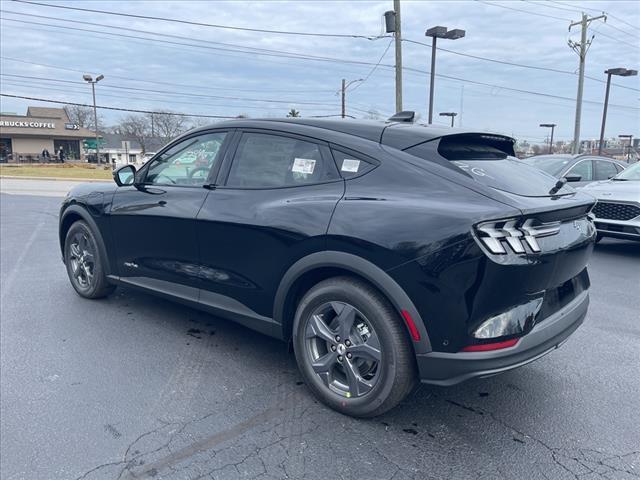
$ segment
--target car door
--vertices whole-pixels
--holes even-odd
[[[571,182],[570,185],[575,188],[576,187],[582,187],[592,182],[593,180],[593,164],[592,160],[588,159],[583,159],[575,163],[572,167],[568,169],[564,176],[575,175],[580,175],[580,180],[575,182]]]
[[[214,309],[220,308],[236,314],[236,320],[268,334],[275,326],[271,321],[275,292],[286,269],[301,257],[324,248],[325,236],[333,210],[344,193],[344,183],[339,174],[328,147],[325,143],[311,138],[263,130],[245,130],[237,136],[233,156],[229,155],[220,177],[225,179],[215,190],[211,191],[198,215],[199,240],[202,263],[202,290],[200,294],[201,303]]]
[[[613,162],[605,160],[594,160],[595,165],[594,180],[599,181],[607,180],[617,175],[618,171],[616,164]]]
[[[229,131],[208,131],[183,138],[166,148],[137,173],[135,186],[120,187],[114,196],[110,214],[110,218],[117,254],[118,269],[121,280],[128,283],[168,293],[188,300],[197,301],[199,285],[199,258],[196,229],[196,217],[210,190],[206,188],[218,172]]]

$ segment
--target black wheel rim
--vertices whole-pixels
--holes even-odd
[[[306,355],[310,360],[312,369],[326,387],[338,394],[347,398],[357,398],[367,395],[376,385],[380,376],[382,353],[378,336],[368,319],[356,308],[344,302],[328,302],[317,308],[310,316],[306,325],[305,334]]]
[[[69,247],[69,263],[72,277],[77,286],[83,289],[89,289],[93,283],[95,267],[95,253],[92,242],[89,238],[87,233],[81,232],[77,232],[71,239]]]

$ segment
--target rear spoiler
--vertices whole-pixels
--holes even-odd
[[[415,118],[415,112],[413,111],[400,111],[402,112],[398,112],[389,118],[388,119],[389,122],[400,122],[413,123]]]

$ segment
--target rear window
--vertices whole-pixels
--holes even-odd
[[[420,158],[434,162],[441,163],[443,158],[476,181],[494,189],[523,196],[541,197],[547,196],[556,183],[556,179],[532,166],[518,160],[514,155],[513,140],[508,137],[503,137],[496,135],[474,134],[463,134],[444,137],[439,140],[430,141],[405,149],[405,152]],[[564,186],[557,194],[567,194],[573,191],[570,187]]]

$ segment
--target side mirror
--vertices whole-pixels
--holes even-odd
[[[581,181],[582,177],[581,175],[577,174],[569,174],[564,177],[567,181],[568,182],[577,182]]]
[[[126,165],[117,169],[113,174],[114,179],[115,183],[119,186],[126,186],[133,185],[135,181],[135,177],[136,169],[133,165]]]

